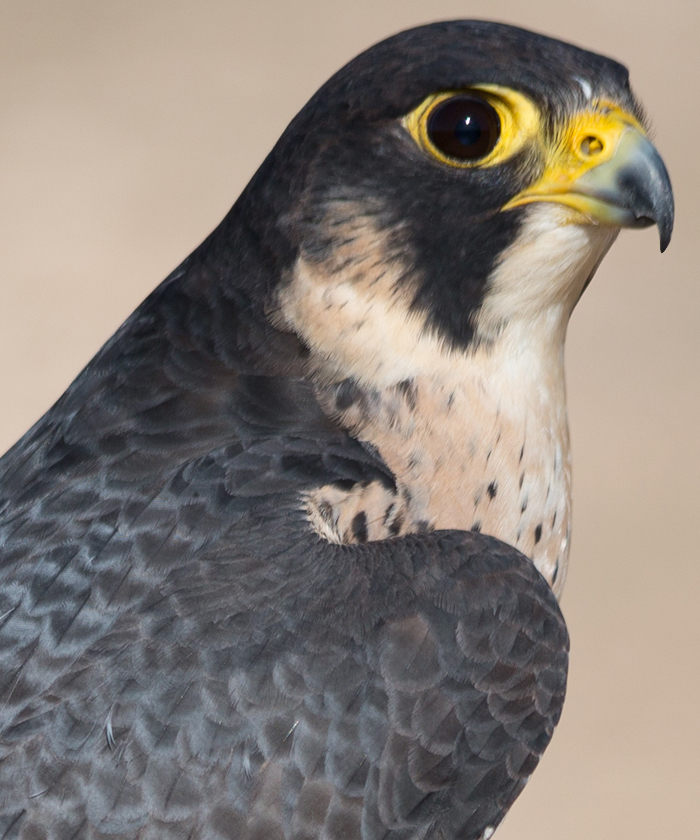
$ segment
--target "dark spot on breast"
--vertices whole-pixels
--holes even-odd
[[[558,576],[559,568],[559,560],[557,560],[552,576],[552,583],[553,585],[556,581]]]
[[[492,450],[489,450],[486,457],[486,460],[487,464],[490,458],[492,453]]]
[[[366,542],[368,534],[367,531],[367,519],[365,511],[359,511],[353,518],[351,524],[351,529],[353,537],[359,542]]]
[[[525,474],[526,473],[522,472],[519,479],[519,488],[521,489],[523,485]]]
[[[523,513],[526,511],[528,504],[528,500],[527,498],[522,502],[521,507],[521,513]]]
[[[494,499],[497,494],[498,486],[496,481],[492,481],[488,486],[487,491],[489,495],[490,499]]]
[[[349,378],[342,381],[335,387],[335,405],[338,410],[344,411],[350,408],[353,404],[359,400],[361,396],[361,392],[354,380]]]
[[[414,470],[419,467],[422,462],[422,452],[414,452],[408,460],[407,465],[408,470]]]
[[[524,442],[521,447],[519,458],[519,463],[521,463],[523,459],[524,455]]]
[[[471,530],[471,531],[476,532],[480,532],[481,530],[481,522],[477,521],[472,525]]]
[[[328,501],[324,500],[319,503],[318,508],[317,508],[320,515],[325,522],[329,523],[333,523],[333,507]]]
[[[542,523],[541,523],[537,525],[535,529],[534,534],[535,545],[538,544],[541,538],[542,534]]]
[[[554,529],[557,519],[557,511],[555,511],[553,516],[552,523],[552,529]]]
[[[395,387],[398,393],[404,397],[410,409],[414,410],[416,406],[417,397],[415,385],[411,378],[400,381]]]
[[[390,524],[388,529],[391,536],[395,536],[399,534],[401,530],[403,523],[403,516],[400,512],[391,524]]]

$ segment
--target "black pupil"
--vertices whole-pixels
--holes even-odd
[[[495,147],[500,135],[500,123],[498,115],[494,108],[483,100],[476,97],[464,95],[450,98],[437,106],[429,116],[427,128],[429,138],[436,148],[447,156],[461,160],[477,160],[484,157]]]

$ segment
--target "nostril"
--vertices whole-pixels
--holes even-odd
[[[599,154],[603,151],[604,145],[602,140],[598,137],[591,135],[584,137],[579,146],[580,152],[585,156],[594,156]]]

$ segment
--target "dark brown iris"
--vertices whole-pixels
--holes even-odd
[[[500,135],[500,121],[496,110],[484,100],[472,95],[459,95],[445,100],[434,108],[428,119],[427,132],[431,142],[443,155],[463,161],[477,161],[490,153],[495,147]]]

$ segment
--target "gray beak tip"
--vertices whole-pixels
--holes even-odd
[[[656,223],[658,228],[660,240],[660,252],[664,253],[671,241],[674,223],[674,207],[672,193],[670,189],[670,181],[666,196],[667,200],[659,210],[656,217]]]

